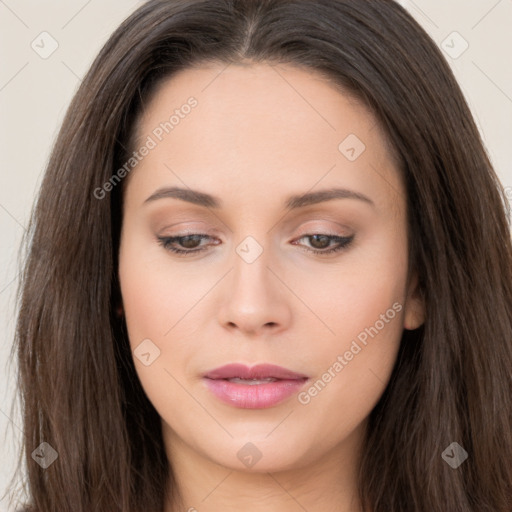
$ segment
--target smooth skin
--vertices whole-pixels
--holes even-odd
[[[368,417],[386,388],[397,354],[403,329],[415,329],[423,323],[425,313],[414,272],[408,281],[406,194],[400,172],[374,116],[364,106],[316,73],[288,65],[207,63],[181,72],[162,83],[137,124],[137,144],[143,144],[159,125],[193,96],[198,103],[138,164],[127,178],[124,200],[119,269],[123,305],[132,351],[144,341],[161,352],[148,366],[134,355],[136,372],[147,395],[161,417],[166,452],[172,464],[185,508],[169,503],[166,510],[274,512],[359,512],[356,473]],[[309,376],[305,392],[331,368],[331,380],[306,403],[300,403],[297,394],[268,409],[242,409],[223,403],[208,390],[202,377],[207,371],[232,362],[252,364],[273,363]],[[288,196],[339,187],[366,196],[369,201],[353,197],[333,199],[295,209],[285,208]],[[176,186],[216,196],[221,207],[202,206],[173,197],[147,199],[162,188]],[[366,328],[384,325],[339,371],[332,366]],[[157,237],[184,236],[191,233],[204,234],[209,238],[175,241],[172,246],[183,250],[206,249],[187,256],[173,254]],[[340,245],[337,240],[315,239],[315,233],[354,238],[340,253],[314,254]],[[357,158],[358,151],[345,153],[338,146],[352,133],[366,146]],[[250,467],[236,454],[248,452],[259,460]],[[395,318],[375,324],[395,304]],[[263,252],[250,264],[240,255],[257,253],[259,247]]]

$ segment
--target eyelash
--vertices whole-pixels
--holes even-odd
[[[207,249],[207,247],[185,250],[174,247],[171,244],[186,238],[193,237],[204,239],[212,238],[209,235],[196,233],[186,235],[169,237],[157,237],[158,242],[164,249],[176,254],[177,255],[185,256],[202,252]],[[307,248],[303,249],[303,250],[319,255],[325,255],[343,251],[343,250],[347,249],[354,239],[354,235],[348,237],[344,237],[336,235],[332,235],[321,233],[315,233],[311,234],[306,234],[297,239],[299,240],[312,237],[316,235],[326,237],[330,239],[330,241],[337,241],[341,244],[326,250],[319,250]]]

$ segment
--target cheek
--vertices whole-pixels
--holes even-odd
[[[407,248],[405,239],[398,234],[391,233],[374,240],[373,245],[350,260],[346,259],[346,266],[336,279],[324,280],[324,298],[316,302],[316,307],[324,312],[323,319],[332,332],[323,329],[323,335],[308,356],[315,375],[310,387],[298,396],[299,402],[309,414],[304,415],[312,431],[320,428],[324,429],[326,443],[333,442],[343,428],[346,435],[368,416],[384,391],[396,360],[403,330],[403,318],[407,272]]]
[[[165,303],[161,299],[161,283],[155,282],[155,278],[138,266],[130,264],[137,262],[128,255],[124,261],[124,265],[120,265],[120,273],[121,289],[125,319],[132,348],[144,338],[156,338],[162,336],[163,321],[167,316],[165,312]]]
[[[301,289],[311,308],[324,322],[322,330],[323,347],[334,349],[343,348],[343,344],[359,335],[375,324],[381,331],[384,323],[387,332],[392,330],[395,335],[400,333],[407,279],[407,241],[404,235],[405,225],[402,231],[397,226],[389,229],[377,229],[360,244],[341,256],[338,263],[320,270],[308,272],[298,278],[294,284],[296,290]],[[394,303],[399,304],[393,308]]]
[[[327,291],[328,302],[317,302],[316,306],[329,330],[321,329],[322,335],[315,339],[314,347],[310,352],[309,357],[316,374],[330,388],[323,398],[327,400],[339,401],[342,395],[348,402],[353,391],[359,398],[370,397],[381,392],[391,372],[399,346],[403,327],[404,296],[401,292],[405,278],[401,272],[394,273],[389,268],[385,279],[369,270],[363,278],[357,277],[340,282],[337,289],[332,285]],[[323,393],[322,382],[319,385]]]
[[[129,233],[121,241],[119,260],[119,276],[124,314],[136,373],[141,385],[149,399],[161,416],[165,413],[170,413],[180,407],[180,396],[187,403],[187,397],[183,397],[182,391],[172,376],[182,380],[180,371],[175,370],[185,367],[187,345],[178,343],[178,339],[191,340],[190,335],[183,332],[187,325],[185,317],[190,301],[186,297],[192,293],[181,285],[179,273],[170,269],[168,265],[163,265],[161,259],[153,249],[148,250],[148,242]]]
[[[120,248],[119,263],[119,276],[124,312],[130,340],[132,348],[143,339],[148,338],[158,340],[158,344],[172,336],[167,334],[186,312],[188,302],[187,297],[193,295],[191,289],[181,285],[182,281],[180,275],[179,266],[170,267],[160,253],[162,249],[154,241],[128,233],[122,241]]]

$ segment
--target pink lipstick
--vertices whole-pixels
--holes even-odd
[[[251,367],[240,364],[229,364],[213,370],[204,375],[204,381],[209,390],[220,400],[235,407],[249,409],[258,409],[272,407],[299,391],[307,380],[307,376],[275,365],[267,364],[262,364]]]

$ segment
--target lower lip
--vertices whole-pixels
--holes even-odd
[[[240,383],[235,383],[222,379],[213,379],[205,378],[206,385],[213,394],[223,402],[238,408],[249,409],[257,409],[268,408],[276,405],[299,391],[304,385],[307,379],[293,380],[278,380],[266,383],[252,385]]]

